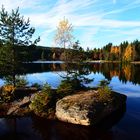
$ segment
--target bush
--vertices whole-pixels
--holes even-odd
[[[41,85],[37,84],[39,83],[35,83],[30,86],[33,87],[34,87],[38,89],[41,89]]]
[[[108,102],[112,101],[112,93],[109,87],[107,86],[102,87],[98,88],[99,101],[100,100],[104,102]]]
[[[74,93],[74,88],[72,83],[66,80],[63,80],[57,89],[57,93],[58,93],[60,97],[63,97],[67,95],[72,94],[73,91]]]
[[[100,87],[104,87],[109,85],[110,83],[108,80],[104,79],[105,80],[101,80],[99,84]]]
[[[28,84],[27,80],[23,77],[17,76],[15,76],[15,81],[16,87],[24,87]],[[10,76],[7,76],[4,78],[6,86],[7,85],[13,85],[13,81],[14,81],[12,76],[8,75]]]
[[[41,92],[37,93],[31,103],[29,107],[31,107],[29,108],[35,112],[35,114],[43,116],[49,116],[55,109],[56,98],[55,94],[56,95],[49,85],[48,84],[44,84],[42,89]]]
[[[108,85],[111,83],[109,81],[105,79],[106,80],[101,80],[99,86],[98,91],[99,99],[104,102],[108,102],[112,101],[112,94],[111,89]]]
[[[30,108],[37,114],[39,114],[45,111],[48,111],[46,109],[46,105],[47,107],[50,100],[47,94],[43,93],[39,93],[37,94],[36,94],[33,100],[30,105]]]
[[[2,87],[1,90],[0,98],[1,102],[8,102],[13,101],[14,97],[14,93],[13,95],[15,88],[13,85],[6,85]]]
[[[27,86],[28,82],[27,81],[24,77],[16,77],[16,87],[23,87]]]
[[[46,94],[50,97],[51,97],[53,93],[52,92],[51,86],[46,83],[46,84],[43,85],[41,92]]]

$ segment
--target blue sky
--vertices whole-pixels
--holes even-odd
[[[75,39],[74,41],[79,40],[81,44],[85,49],[88,47],[91,49],[95,48],[100,48],[107,44],[107,43],[111,42],[115,45],[119,45],[123,41],[127,40],[132,41],[136,39],[140,39],[140,0],[13,0],[0,0],[0,4],[5,6],[6,10],[11,11],[9,10],[14,9],[19,6],[21,14],[25,17],[29,17],[31,21],[32,26],[36,28],[35,36],[40,36],[41,40],[37,45],[50,46],[55,46],[54,39],[56,28],[60,20],[62,20],[64,17],[68,19],[70,23],[72,23],[74,31],[73,32]]]

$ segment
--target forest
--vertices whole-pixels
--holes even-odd
[[[134,61],[140,61],[140,41],[138,40],[136,40],[130,43],[127,41],[122,42],[121,44],[117,46],[113,46],[113,44],[111,43],[109,43],[102,48],[100,49],[96,49],[96,48],[88,52],[91,54],[89,55],[91,60],[103,60],[120,61],[129,61],[127,62]]]
[[[80,49],[78,50],[77,50],[72,47],[73,49],[67,49],[67,51],[69,54],[72,50],[76,52],[77,55],[77,51],[80,51],[80,57],[84,59],[85,60],[101,60],[114,61],[118,61],[122,62],[127,61],[127,62],[134,61],[140,61],[140,41],[138,40],[136,40],[130,43],[127,41],[122,42],[120,45],[116,46],[115,46],[111,43],[109,43],[101,48],[95,48],[91,49],[87,48],[85,51],[80,45]],[[60,60],[64,61],[65,59],[64,54],[65,56],[65,49],[60,47],[49,47],[33,45],[29,45],[31,46],[18,46],[16,50],[17,50],[19,56],[20,56],[21,59],[23,55],[24,56],[23,59],[25,62],[28,62],[40,60],[45,60],[49,61],[56,60]],[[1,42],[0,45],[0,50],[2,50],[3,46]],[[76,41],[73,46],[75,45],[79,45]]]

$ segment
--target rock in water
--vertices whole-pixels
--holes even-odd
[[[56,116],[59,120],[75,124],[86,125],[93,125],[99,122],[106,117],[118,109],[125,104],[126,100],[126,96],[118,93],[113,93],[111,100],[102,100],[98,95],[97,91],[93,90],[89,91],[88,91],[81,93],[83,94],[78,94],[67,96],[60,100],[56,103]]]
[[[20,109],[25,107],[28,106],[29,102],[30,103],[34,96],[34,94],[30,95],[32,96],[26,96],[20,101],[16,101],[14,104],[13,102],[11,106],[9,109],[8,108],[7,115],[13,115],[14,116],[15,115],[20,116],[20,114],[18,113],[20,110]]]

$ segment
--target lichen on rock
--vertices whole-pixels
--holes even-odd
[[[110,96],[108,96],[108,98],[101,98],[101,97],[98,91],[92,90],[88,90],[90,91],[85,91],[81,92],[78,94],[67,96],[63,98],[56,103],[56,116],[59,120],[71,123],[85,125],[93,125],[97,123],[110,114],[121,107],[125,102],[126,100],[126,96],[118,93],[114,93],[112,92]],[[108,99],[109,97],[110,99]]]

